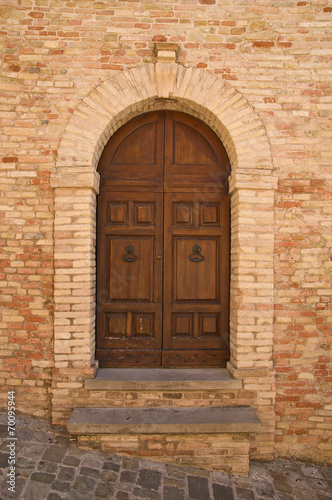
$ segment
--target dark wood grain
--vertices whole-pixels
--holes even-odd
[[[101,191],[98,197],[97,278],[97,357],[102,367],[121,366],[223,366],[228,358],[229,314],[229,198],[227,194],[227,178],[229,174],[229,162],[224,148],[212,130],[196,118],[178,112],[160,111],[142,115],[125,124],[108,142],[100,159]]]

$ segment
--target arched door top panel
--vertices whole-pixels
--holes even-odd
[[[101,188],[118,187],[142,188],[163,191],[202,189],[204,185],[212,183],[219,189],[225,190],[227,186],[227,178],[230,172],[229,161],[224,147],[213,131],[198,119],[183,113],[168,111],[157,111],[144,114],[133,119],[116,132],[103,151],[99,164],[98,170],[101,175]]]

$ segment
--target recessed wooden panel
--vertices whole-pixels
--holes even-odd
[[[164,146],[163,142],[164,134],[164,115],[157,112],[152,112],[134,118],[128,122],[115,133],[105,147],[100,159],[98,170],[101,175],[100,190],[107,189],[112,190],[117,189],[142,190],[149,190],[149,189],[162,191],[163,181],[163,156]]]
[[[134,163],[138,165],[143,164],[154,164],[156,161],[156,123],[152,122],[139,127],[132,132],[120,143],[115,152],[112,159],[112,164],[132,164]]]
[[[154,271],[153,260],[153,237],[116,237],[108,236],[107,257],[109,265],[109,269],[108,273],[109,279],[109,299],[114,300],[153,301],[153,275]]]
[[[193,314],[173,314],[172,329],[172,336],[175,337],[192,337],[193,333]]]
[[[128,225],[128,204],[126,203],[112,203],[112,202],[107,204],[107,224],[116,225]]]
[[[125,338],[126,334],[126,313],[108,313],[106,316],[107,326],[108,328],[106,337],[117,339],[121,339]]]
[[[154,315],[152,314],[134,314],[134,328],[133,335],[136,337],[153,337],[154,335]]]
[[[173,208],[173,225],[180,226],[184,225],[188,226],[193,225],[193,204],[178,203],[174,203]]]
[[[209,226],[213,225],[216,226],[220,225],[220,203],[207,203],[205,204],[200,204],[200,225],[203,226]]]
[[[174,164],[183,165],[217,165],[217,158],[209,142],[203,137],[201,133],[196,130],[192,127],[180,122],[174,122]]]
[[[194,301],[203,300],[216,301],[219,297],[219,281],[218,277],[219,263],[219,247],[217,239],[213,238],[206,239],[182,237],[176,237],[174,240],[174,288],[173,295],[175,301]],[[201,246],[201,253],[195,254],[194,246]],[[202,260],[194,261],[195,257]]]
[[[141,203],[134,203],[134,225],[155,225],[155,205],[146,203],[145,204]]]
[[[228,157],[224,148],[213,132],[199,120],[177,112],[165,112],[165,167],[164,171],[165,189],[174,192],[193,192],[197,193],[226,192],[227,188],[227,177],[230,173]]]
[[[219,314],[205,314],[201,313],[199,316],[199,323],[200,327],[199,332],[199,336],[219,337]]]

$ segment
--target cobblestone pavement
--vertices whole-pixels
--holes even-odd
[[[1,445],[0,450],[0,499],[49,500],[98,500],[102,499],[133,500],[143,499],[160,500],[257,500],[269,499],[290,500],[323,500],[332,499],[332,469],[283,460],[277,460],[271,463],[251,462],[249,478],[242,478],[219,472],[208,472],[198,468],[180,467],[142,459],[121,457],[78,448],[64,430],[52,427],[44,421],[18,416],[16,422],[15,458],[16,462],[16,492],[12,493],[8,491],[8,459],[10,451],[7,424],[7,415],[0,414]]]

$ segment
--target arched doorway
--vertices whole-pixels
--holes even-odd
[[[100,159],[98,170],[101,176],[101,186],[98,200],[97,233],[97,348],[96,355],[101,367],[128,366],[179,366],[224,366],[229,356],[229,200],[227,192],[227,178],[230,172],[228,157],[222,144],[213,131],[203,122],[186,114],[172,111],[157,111],[144,114],[131,120],[115,133],[106,146]]]

